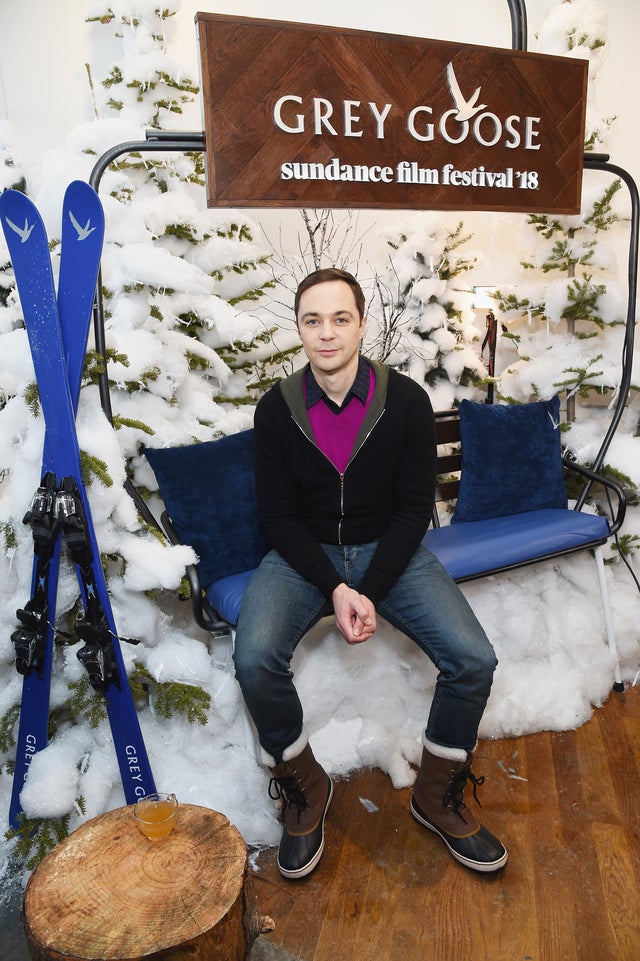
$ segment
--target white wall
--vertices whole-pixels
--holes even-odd
[[[2,0],[0,12],[0,116],[21,124],[29,143],[44,151],[44,144],[62,146],[68,130],[78,123],[91,118],[91,106],[84,63],[109,53],[95,49],[95,38],[106,31],[84,23],[90,4],[84,0]],[[296,21],[316,22],[437,38],[449,38],[501,46],[510,46],[510,21],[506,0],[453,0],[449,5],[429,0],[402,0],[397,4],[373,4],[364,0],[326,0],[321,9],[307,0],[273,0],[267,5],[261,0],[182,0],[181,9],[168,28],[172,46],[197,77],[198,65],[194,18],[197,10]],[[455,22],[451,23],[445,11],[455,6]]]
[[[100,27],[84,23],[91,4],[84,0],[2,0],[0,11],[0,119],[7,119],[19,125],[35,176],[48,149],[63,147],[69,130],[93,117],[85,63],[91,60],[96,75],[114,59]],[[321,7],[304,0],[231,0],[183,0],[179,12],[168,27],[169,51],[198,77],[198,59],[193,16],[197,10],[294,21],[313,22],[502,47],[511,46],[511,23],[507,0],[400,0],[383,4],[364,0],[325,0]],[[616,114],[616,138],[610,154],[612,162],[626,168],[640,184],[640,140],[637,105],[637,63],[640,34],[640,2],[636,0],[599,0],[609,13],[608,57],[597,81],[597,102],[603,114]],[[507,263],[514,255],[509,216],[492,214],[464,214],[465,223],[477,236],[484,234],[485,276],[474,280],[489,284],[506,278]],[[557,5],[558,0],[527,0],[529,50],[537,49],[535,36],[549,8]],[[197,130],[202,125],[197,107],[175,126]],[[272,222],[276,213],[258,215]],[[621,257],[626,257],[624,246],[620,248]]]

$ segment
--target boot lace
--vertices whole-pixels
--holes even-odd
[[[461,808],[465,807],[463,797],[464,791],[467,781],[471,782],[473,786],[473,797],[477,804],[482,807],[479,799],[477,795],[477,788],[483,784],[485,779],[484,776],[476,777],[469,768],[468,768],[457,773],[452,779],[443,797],[443,805],[448,806],[456,813],[460,813]]]
[[[297,818],[299,822],[302,813],[308,805],[307,799],[298,782],[295,777],[288,777],[278,778],[272,777],[269,783],[268,793],[271,799],[277,801],[282,801],[285,807],[292,811],[297,808]],[[286,810],[283,810],[283,816],[286,816]]]

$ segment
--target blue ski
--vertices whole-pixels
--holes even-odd
[[[78,571],[88,619],[79,631],[86,645],[79,655],[88,671],[93,686],[104,694],[127,804],[155,789],[125,670],[80,469],[80,456],[75,428],[75,413],[102,241],[103,215],[99,199],[91,187],[77,180],[67,189],[63,214],[63,242],[58,294],[56,298],[45,228],[37,210],[29,199],[14,190],[0,195],[0,217],[13,264],[37,378],[46,427],[43,485],[48,473],[54,475],[56,511]],[[19,795],[33,753],[45,746],[53,638],[49,625],[43,658],[25,672],[11,819],[15,827],[20,812]],[[50,626],[55,609],[58,563],[57,555],[50,561],[47,621]]]
[[[82,373],[104,233],[104,216],[101,204],[94,190],[83,181],[75,181],[67,187],[63,203],[61,256],[57,303],[73,410],[77,409]],[[16,759],[9,815],[10,825],[16,829],[21,812],[20,795],[33,756],[46,745],[48,738],[48,725],[50,682],[52,664],[60,550],[60,539],[56,537],[46,572],[35,557],[32,584],[32,597],[38,590],[46,592],[46,616],[39,628],[34,650],[23,650],[15,640],[17,669],[24,675],[16,749]],[[43,486],[54,465],[49,433],[45,433],[42,467]],[[24,226],[10,222],[4,228],[19,233]],[[95,229],[89,232],[78,220],[78,215],[86,224],[89,217]]]

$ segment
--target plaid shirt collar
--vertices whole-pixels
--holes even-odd
[[[318,384],[309,365],[305,373],[305,397],[306,407],[308,410],[322,399],[331,408],[337,410],[344,408],[353,395],[364,405],[367,401],[370,379],[370,368],[364,357],[360,354],[356,377],[340,408],[327,397],[324,391]]]

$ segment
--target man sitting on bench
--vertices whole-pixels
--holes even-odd
[[[324,850],[324,819],[333,793],[331,780],[313,755],[303,723],[303,712],[289,665],[299,641],[320,618],[334,611],[338,629],[350,645],[366,642],[375,633],[378,614],[417,643],[440,672],[423,740],[422,757],[409,808],[417,821],[440,836],[455,859],[472,869],[488,873],[504,866],[508,855],[501,842],[479,823],[464,802],[465,783],[481,784],[471,771],[472,754],[497,663],[493,648],[459,588],[434,556],[420,543],[429,524],[434,500],[436,452],[433,410],[425,390],[406,376],[359,354],[366,327],[364,294],[352,274],[331,267],[312,272],[298,287],[294,306],[297,326],[309,364],[272,388],[258,403],[255,416],[256,480],[260,519],[271,548],[248,585],[238,621],[234,657],[237,677],[258,733],[264,761],[273,774],[269,793],[283,801],[283,833],[278,852],[278,868],[286,878],[303,878],[316,867]]]

